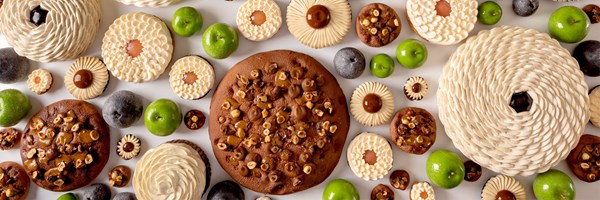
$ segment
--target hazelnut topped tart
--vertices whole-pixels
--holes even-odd
[[[282,24],[282,16],[280,8],[274,0],[248,0],[238,9],[236,21],[238,28],[244,37],[253,41],[261,41],[266,40],[274,36],[279,30]]]
[[[0,163],[0,199],[5,200],[26,200],[30,189],[30,180],[22,166],[17,163],[9,161]]]
[[[348,0],[292,0],[287,9],[287,23],[290,33],[293,35],[303,44],[316,49],[327,47],[339,43],[348,32],[351,26],[352,18],[352,13]]]
[[[64,79],[64,83],[68,91],[75,97],[81,100],[86,100],[94,98],[102,94],[107,86],[109,79],[108,71],[104,63],[99,58],[93,57],[83,57],[76,60],[68,69]]]

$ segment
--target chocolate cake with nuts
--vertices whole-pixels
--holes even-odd
[[[70,191],[86,185],[96,178],[102,170],[109,159],[110,143],[109,129],[102,116],[95,106],[84,101],[74,100],[63,100],[45,107],[31,118],[26,127],[21,140],[21,157],[26,171],[33,182],[42,188],[53,191]]]
[[[336,166],[341,155],[349,128],[349,116],[345,97],[336,79],[318,62],[309,55],[283,50],[256,54],[242,61],[229,70],[215,91],[211,104],[211,115],[209,121],[209,133],[215,155],[222,168],[237,182],[243,186],[260,193],[284,195],[304,190],[320,183],[326,179]]]
[[[0,163],[0,199],[5,200],[25,200],[28,195],[30,187],[30,180],[22,166],[14,162],[8,161]]]

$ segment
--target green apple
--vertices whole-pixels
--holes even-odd
[[[181,36],[185,37],[189,37],[193,35],[198,32],[202,28],[203,22],[203,18],[201,14],[194,8],[190,7],[182,7],[175,11],[172,22],[172,26],[175,33]]]
[[[9,127],[14,125],[18,123],[21,119],[27,115],[31,108],[31,105],[28,97],[18,90],[14,89],[8,89],[0,91],[0,126],[5,127]]]
[[[359,194],[357,190],[352,183],[346,180],[342,179],[336,179],[332,181],[328,183],[328,184],[324,190],[323,195],[323,200],[360,200],[360,198]]]
[[[395,65],[394,61],[393,60],[389,55],[385,54],[377,54],[371,59],[370,64],[370,69],[373,75],[380,78],[385,78],[389,76],[393,73]]]
[[[423,65],[427,59],[428,55],[428,52],[426,47],[423,43],[418,40],[414,39],[407,39],[402,42],[397,46],[396,53],[396,57],[399,63],[403,66],[410,69],[414,69],[419,67]]]
[[[155,135],[160,136],[166,136],[170,135],[178,128],[182,121],[182,114],[178,104],[168,99],[159,99],[149,104],[144,113],[144,122],[146,127],[149,131]]]
[[[427,175],[431,181],[436,185],[442,188],[449,189],[453,188],[459,185],[463,180],[465,173],[465,168],[463,163],[460,157],[455,153],[451,151],[447,150],[439,150],[432,152],[426,163],[426,171]]]
[[[589,31],[590,22],[589,18],[587,14],[577,7],[573,6],[563,6],[552,13],[548,22],[548,26],[549,32],[551,36],[559,41],[567,43],[575,43],[580,41],[584,39],[587,35]]]
[[[539,174],[535,178],[533,184],[533,189],[535,197],[539,200],[571,200],[575,199],[576,192],[574,184],[572,180],[568,175],[563,172],[558,170],[550,169],[549,171]]]
[[[225,24],[221,23],[217,23],[210,26],[206,29],[203,35],[202,44],[205,51],[208,55],[214,58],[219,59],[223,59],[228,57],[237,50],[239,43],[238,35],[235,29]]]
[[[479,22],[485,25],[493,25],[499,22],[502,17],[502,9],[496,2],[492,1],[487,1],[479,5],[478,10],[478,18]]]
[[[76,196],[72,193],[66,193],[64,194],[60,196],[59,196],[57,200],[78,200],[77,196]]]

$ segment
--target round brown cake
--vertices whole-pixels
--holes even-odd
[[[109,159],[110,152],[110,138],[108,126],[95,106],[84,101],[76,100],[63,100],[45,107],[31,118],[26,127],[22,137],[20,150],[24,167],[32,181],[40,187],[53,191],[70,191],[86,185],[96,178],[102,170]]]
[[[341,155],[349,128],[349,118],[345,96],[334,76],[317,61],[308,55],[284,50],[277,50],[254,55],[242,61],[229,70],[218,86],[212,99],[209,126],[210,137],[215,155],[222,168],[237,182],[243,186],[260,193],[284,195],[304,190],[320,183],[326,179],[336,166]]]

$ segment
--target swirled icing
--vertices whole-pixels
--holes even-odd
[[[391,92],[387,86],[383,84],[376,82],[367,82],[360,85],[354,92],[351,98],[350,107],[351,112],[355,119],[360,123],[367,126],[376,126],[383,125],[391,119],[394,109],[394,99]],[[378,112],[374,113],[370,113],[366,111],[363,106],[363,99],[369,94],[375,94],[379,96],[382,102],[382,107]]]
[[[600,87],[596,87],[591,91],[589,95],[590,101],[590,112],[591,110],[590,122],[595,126],[600,127]]]
[[[248,0],[240,7],[238,11],[236,20],[238,28],[244,37],[250,40],[257,41],[262,41],[270,38],[277,33],[281,26],[282,22],[282,18],[281,11],[278,5],[272,0]],[[261,25],[253,25],[250,19],[252,15],[255,11],[262,11],[266,17],[266,21]]]
[[[70,60],[75,58],[87,50],[92,43],[98,31],[102,14],[100,0],[55,0],[51,1],[29,0],[5,0],[0,11],[0,31],[6,38],[9,45],[20,55],[39,62],[53,62]],[[30,22],[30,12],[37,6],[49,11],[46,18],[46,22],[40,25],[39,27]]]
[[[435,200],[435,192],[433,188],[429,183],[425,182],[417,182],[412,185],[412,187],[410,191],[410,199],[413,200]],[[421,196],[426,196],[421,194],[425,194],[427,195],[426,199]]]
[[[352,22],[351,15],[352,15],[350,6],[347,0],[292,0],[287,9],[287,23],[290,33],[293,35],[303,44],[316,49],[322,48],[334,45],[340,42],[349,31]],[[329,24],[325,27],[320,29],[316,29],[309,26],[306,20],[306,13],[313,5],[321,5],[326,7],[330,13],[330,19]]]
[[[442,45],[449,45],[456,44],[468,37],[469,32],[473,29],[476,22],[477,22],[478,4],[476,0],[445,0],[450,4],[451,8],[450,16],[446,17],[440,16],[437,15],[436,4],[439,0],[406,0],[406,10],[408,19],[416,33],[429,42]]]
[[[168,28],[164,22],[158,18],[149,14],[139,12],[126,14],[115,20],[106,33],[103,40],[102,51],[102,56],[106,65],[113,75],[119,79],[130,82],[142,82],[155,80],[165,71],[171,59],[174,50],[173,41]],[[134,58],[127,54],[127,46],[131,40],[139,40],[143,47],[142,53],[138,56]]]
[[[347,159],[350,167],[356,176],[368,181],[381,179],[388,173],[392,167],[393,157],[391,146],[385,138],[377,134],[364,132],[354,138],[348,146]],[[371,165],[366,162],[363,157],[366,150],[370,150],[376,153],[376,160],[375,164]]]
[[[188,100],[198,99],[204,97],[212,88],[214,84],[215,80],[215,73],[213,68],[208,61],[198,56],[187,56],[182,58],[175,62],[169,74],[170,78],[169,78],[171,87],[174,92],[179,96],[184,99],[190,99]],[[191,84],[185,83],[183,79],[186,73],[194,73],[198,78]]]
[[[151,200],[196,200],[201,198],[206,184],[206,166],[198,152],[188,145],[181,143],[165,143],[145,153],[138,163],[135,170],[133,178],[133,185],[135,193],[138,199]]]
[[[75,97],[81,100],[86,100],[94,98],[102,94],[107,84],[109,79],[109,75],[107,69],[105,65],[99,58],[93,57],[83,57],[76,60],[68,69],[64,78],[64,83],[68,91]],[[92,84],[88,87],[84,88],[80,88],[75,85],[73,80],[75,75],[79,70],[89,70],[93,75],[93,79]]]
[[[494,177],[487,181],[482,191],[481,198],[483,200],[495,200],[498,192],[505,190],[509,191],[514,194],[517,200],[526,200],[526,193],[524,187],[515,178],[503,175],[499,175]]]
[[[48,91],[50,87],[51,87],[53,82],[53,78],[50,72],[44,69],[40,68],[31,72],[28,76],[27,83],[29,89],[36,93],[40,95]]]
[[[171,5],[179,1],[180,0],[116,0],[114,1],[120,2],[127,5],[133,5],[139,7],[163,7]]]

